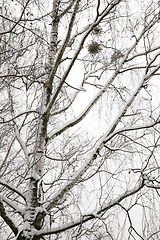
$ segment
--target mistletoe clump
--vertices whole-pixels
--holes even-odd
[[[102,34],[102,28],[100,26],[96,26],[92,31],[92,35],[99,36]]]
[[[97,43],[99,42],[93,41],[88,45],[88,52],[91,54],[95,54],[99,53],[102,49],[101,48],[101,44]]]

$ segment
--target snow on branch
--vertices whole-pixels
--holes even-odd
[[[108,130],[103,136],[97,143],[88,159],[83,165],[75,174],[72,179],[71,182],[67,183],[60,192],[56,193],[52,200],[52,201],[46,208],[48,212],[52,207],[53,209],[54,204],[62,198],[69,190],[75,186],[82,176],[90,167],[93,163],[99,154],[99,153],[101,150],[105,145],[107,138],[112,134],[114,134],[114,132],[119,122],[125,114],[130,106],[133,102],[136,97],[140,91],[143,85],[146,80],[145,75],[135,90],[132,95],[126,103],[115,119],[112,124]]]
[[[16,125],[14,126],[15,132],[15,134],[18,141],[25,155],[27,162],[29,162],[29,152],[24,142],[20,136],[19,132]]]
[[[76,185],[76,184],[85,172],[88,170],[99,154],[100,150],[104,147],[106,142],[108,141],[114,136],[119,133],[123,131],[136,130],[141,129],[146,127],[147,128],[152,127],[160,121],[156,122],[155,122],[149,125],[129,128],[125,128],[120,130],[115,131],[116,128],[120,120],[125,114],[142,88],[144,83],[159,69],[160,65],[159,65],[149,74],[144,76],[132,95],[126,103],[113,122],[109,129],[98,142],[95,147],[93,151],[88,159],[84,164],[76,173],[73,177],[71,181],[64,186],[62,190],[57,193],[53,198],[51,203],[46,207],[47,211],[49,211],[52,207],[53,209],[54,204],[63,197],[66,192],[67,192]],[[63,127],[62,131],[68,127],[68,125],[72,127],[72,121],[71,123]],[[80,115],[84,116],[84,112]],[[77,122],[79,120],[78,116],[77,118]],[[92,104],[88,105],[91,106],[91,105]]]
[[[69,2],[69,4],[66,8],[58,17],[60,19],[69,11],[75,2],[77,0],[72,0],[70,4]]]
[[[156,189],[160,189],[160,184],[150,183],[151,182],[146,182],[145,185],[146,187]]]
[[[55,138],[55,137],[59,135],[69,128],[74,126],[84,119],[85,117],[96,103],[103,94],[107,88],[111,85],[117,75],[115,72],[114,76],[112,76],[103,88],[99,90],[95,97],[94,97],[88,105],[84,110],[84,111],[80,113],[77,117],[71,120],[66,123],[59,129],[53,132],[52,135],[48,136],[50,140]]]
[[[15,210],[15,212],[20,214],[22,217],[24,214],[24,209],[18,207],[16,203],[15,205],[15,203],[4,196],[2,196],[2,199],[6,204],[7,202],[7,206],[8,205]]]
[[[108,204],[104,203],[101,207],[96,210],[97,211],[87,213],[76,220],[58,227],[47,229],[40,230],[36,232],[36,236],[39,237],[41,237],[47,235],[56,234],[67,230],[73,228],[86,222],[95,218],[99,218],[101,217],[101,213],[103,213],[107,211],[113,207],[117,205],[123,200],[128,197],[135,194],[136,193],[141,189],[144,187],[144,181],[142,177],[140,177],[138,184],[132,189],[127,191],[115,199],[110,201]]]
[[[0,194],[0,214],[3,219],[6,223],[11,229],[16,236],[18,232],[18,229],[15,224],[11,219],[10,217],[6,212],[4,205],[3,204],[2,197]]]
[[[121,62],[117,70],[113,75],[108,81],[102,89],[100,89],[96,95],[91,101],[81,114],[80,114],[75,118],[71,120],[66,123],[59,129],[55,131],[51,134],[48,136],[49,140],[53,139],[71,127],[75,126],[77,124],[86,117],[86,116],[92,108],[98,101],[105,92],[106,90],[112,83],[120,72],[121,69],[125,62],[126,62],[129,55],[141,39],[144,34],[149,27],[144,27],[144,28],[140,34],[136,41],[127,52]],[[139,90],[137,90],[136,90],[135,89],[135,94],[136,96],[137,95],[140,89],[142,88],[143,84],[159,70],[160,66],[160,64],[154,68],[149,74],[144,76],[144,78],[140,84],[140,86],[138,86]],[[53,95],[51,100],[47,107],[46,111],[51,108],[51,102],[53,101],[54,95]],[[154,21],[154,23],[155,25],[156,21]],[[136,93],[136,92],[137,91],[137,94]],[[152,24],[153,26],[153,23]],[[78,52],[77,53],[78,55]]]

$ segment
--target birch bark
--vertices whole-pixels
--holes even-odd
[[[27,196],[26,201],[26,206],[24,218],[24,223],[22,231],[20,231],[18,235],[17,240],[30,240],[34,239],[35,229],[40,229],[43,223],[43,210],[44,209],[40,210],[40,202],[43,198],[42,185],[41,177],[43,176],[43,170],[45,159],[46,144],[47,130],[47,125],[49,118],[49,112],[45,112],[45,108],[50,100],[52,92],[52,86],[53,80],[48,81],[52,67],[54,63],[57,49],[58,29],[58,14],[59,0],[54,0],[53,3],[52,16],[51,31],[49,51],[48,58],[48,67],[47,71],[48,77],[44,83],[44,87],[42,95],[41,104],[39,111],[39,119],[37,127],[37,137],[34,154],[34,166],[32,170],[28,188]]]

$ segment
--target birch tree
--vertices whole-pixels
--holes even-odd
[[[160,171],[159,164],[160,134],[159,129],[160,117],[160,85],[159,81],[160,67],[160,46],[159,42],[160,30],[160,4],[158,0],[108,0],[73,0],[69,1],[55,0],[51,1],[33,0],[3,0],[0,4],[0,53],[0,191],[0,239],[30,240],[77,239],[114,239],[118,240],[129,239],[160,239],[159,223]]]

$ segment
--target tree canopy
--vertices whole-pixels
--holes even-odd
[[[159,218],[160,182],[159,172],[160,132],[159,128],[160,120],[160,85],[159,81],[160,69],[160,1],[156,0],[72,0],[68,1],[56,0],[3,0],[0,4],[0,133],[0,233],[1,239],[29,240],[78,239],[84,240],[105,239],[111,240],[140,239],[148,240],[160,238]]]

